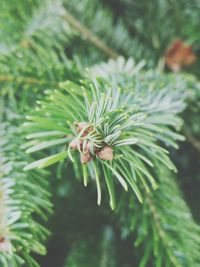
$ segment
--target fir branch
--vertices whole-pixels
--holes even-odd
[[[39,179],[40,176],[45,177],[47,172],[37,171],[27,173],[23,173],[22,169],[25,163],[28,159],[24,154],[19,151],[19,147],[23,139],[20,137],[21,131],[15,127],[11,126],[8,124],[1,124],[0,131],[1,136],[0,161],[0,219],[0,262],[1,266],[22,266],[25,262],[31,266],[39,266],[37,264],[30,254],[35,253],[43,255],[47,252],[45,248],[41,243],[50,234],[39,222],[41,219],[46,220],[51,212],[50,196],[48,182],[43,179]]]
[[[160,217],[159,212],[158,212],[154,203],[153,197],[150,192],[148,192],[144,195],[146,195],[146,201],[150,209],[153,219],[158,236],[163,246],[167,252],[168,255],[170,259],[170,261],[174,267],[182,267],[173,253],[171,249],[171,245],[170,241],[167,236],[164,230],[163,229],[160,219]]]
[[[67,157],[76,165],[85,164],[84,173],[84,184],[86,184],[86,173],[88,172],[92,178],[96,180],[98,196],[98,205],[101,201],[101,184],[99,180],[99,176],[103,171],[109,191],[111,208],[114,208],[114,189],[112,184],[113,176],[117,179],[124,189],[128,191],[128,184],[142,203],[142,197],[139,186],[141,182],[148,192],[152,186],[155,190],[157,187],[156,182],[152,174],[153,166],[152,161],[156,159],[160,163],[165,165],[172,170],[177,170],[170,160],[166,149],[162,148],[158,142],[162,142],[168,145],[177,146],[174,141],[179,140],[184,140],[181,136],[173,132],[171,127],[177,127],[181,120],[175,115],[185,107],[184,100],[186,96],[185,92],[181,90],[177,91],[172,87],[156,89],[150,88],[148,83],[144,82],[144,74],[142,77],[143,82],[138,86],[139,90],[132,87],[132,91],[130,94],[124,84],[124,79],[127,79],[127,86],[134,83],[134,72],[119,75],[116,71],[116,78],[111,86],[106,80],[97,79],[93,76],[88,80],[82,81],[82,86],[71,82],[62,83],[59,90],[52,91],[50,90],[46,92],[48,96],[46,102],[42,101],[35,114],[27,117],[29,121],[24,125],[28,132],[38,134],[43,132],[42,139],[38,138],[34,138],[34,146],[31,141],[27,143],[27,153],[37,150],[41,150],[45,148],[65,142],[68,147],[67,151],[61,144],[61,149],[53,150],[59,152],[47,157],[27,165],[25,169],[31,169],[37,167],[41,168],[55,163],[62,160]],[[124,88],[119,88],[115,85],[121,79]],[[60,132],[57,137],[49,134],[52,130]],[[65,141],[65,136],[69,137],[69,141]],[[155,82],[155,75],[151,77]],[[135,67],[139,72],[139,67]],[[130,149],[134,146],[134,150]]]
[[[195,136],[194,136],[185,129],[184,132],[185,137],[186,135],[186,139],[190,142],[192,146],[200,152],[200,141],[195,138]]]
[[[139,46],[142,46],[145,53],[145,57],[141,54],[140,60],[144,58],[147,60],[148,66],[157,66],[159,62],[161,63],[166,50],[175,39],[180,38],[193,45],[197,49],[199,48],[200,40],[199,36],[197,34],[199,25],[197,18],[199,14],[200,5],[198,0],[192,0],[188,2],[184,0],[176,1],[166,1],[154,0],[149,2],[138,0],[134,1],[124,0],[117,0],[116,2],[124,12],[121,18],[124,23],[132,34],[138,40]],[[104,4],[110,4],[106,0]],[[159,24],[162,23],[162,26]]]
[[[91,1],[89,0],[82,0],[81,2],[77,0],[66,2],[67,10],[77,18],[79,18],[79,22],[80,22],[88,28],[94,34],[101,40],[102,40],[113,50],[115,54],[115,58],[121,54],[125,56],[132,56],[138,61],[144,58],[150,58],[150,55],[147,55],[149,51],[139,42],[137,36],[132,37],[127,28],[124,24],[121,18],[118,17],[116,18],[112,11],[105,7],[100,1],[96,0]]]
[[[16,10],[20,15],[17,22],[20,23],[21,28],[24,28],[23,31],[18,33],[18,37],[21,36],[15,46],[9,44],[12,39],[8,40],[8,43],[5,44],[4,41],[1,45],[3,54],[7,54],[15,52],[21,47],[26,49],[33,50],[37,52],[46,45],[59,49],[62,49],[62,45],[69,43],[69,48],[71,39],[78,34],[81,38],[85,38],[109,57],[114,58],[118,57],[118,53],[110,47],[87,27],[77,19],[65,8],[62,0],[58,0],[52,4],[52,1],[47,1],[37,6],[33,5],[31,11],[32,13],[30,17],[23,13],[23,8],[22,10],[16,6],[15,7]],[[19,19],[26,19],[26,25],[22,27],[23,21]],[[5,29],[9,26],[5,25]],[[13,20],[16,20],[15,16]],[[3,41],[6,38],[2,38]],[[48,41],[51,40],[51,43]],[[3,17],[5,16],[3,13]]]
[[[58,83],[52,83],[48,81],[49,80],[43,80],[37,79],[33,77],[24,77],[20,76],[22,77],[16,76],[18,77],[13,76],[9,76],[5,75],[7,76],[0,76],[0,82],[12,82],[23,83],[33,85],[49,85],[51,83],[52,87],[54,87],[58,86]]]
[[[141,251],[140,266],[145,267],[151,264],[154,266],[171,266],[178,267],[185,266],[187,267],[192,266],[199,267],[200,259],[198,252],[200,241],[199,235],[200,231],[199,226],[195,223],[189,210],[178,188],[178,186],[172,174],[164,168],[157,166],[156,170],[160,183],[158,190],[152,193],[144,193],[146,197],[143,206],[132,204],[133,199],[129,200],[130,205],[127,209],[127,202],[122,201],[118,208],[118,212],[121,219],[121,228],[122,232],[126,229],[129,235],[134,231],[136,235],[135,246]]]
[[[94,239],[94,235],[90,235],[82,239],[75,242],[66,260],[65,267],[71,267],[75,266],[90,267],[96,266],[97,267],[117,267],[116,259],[115,242],[115,238],[114,233],[111,227],[107,226],[101,231],[96,230]]]
[[[58,0],[54,1],[49,0],[41,2],[37,2],[27,1],[22,0],[18,6],[13,4],[12,10],[10,7],[10,3],[4,1],[3,6],[1,10],[1,21],[3,29],[0,34],[1,36],[1,44],[2,50],[0,50],[4,55],[8,55],[11,53],[17,53],[18,50],[22,48],[28,50],[33,50],[38,52],[46,46],[53,48],[62,49],[65,42],[67,43],[69,39],[68,37],[74,35],[70,28],[67,22],[62,17],[64,11],[63,2],[62,0]],[[10,14],[12,17],[10,24],[7,23],[7,18]],[[13,16],[13,12],[18,15]]]
[[[63,16],[65,20],[77,30],[81,33],[81,35],[91,42],[94,45],[102,51],[108,56],[114,59],[115,59],[118,57],[118,53],[111,48],[107,46],[104,42],[89,30],[86,26],[82,24],[71,14],[66,10]]]

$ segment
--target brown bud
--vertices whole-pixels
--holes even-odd
[[[80,133],[85,127],[85,131],[82,133],[82,137],[87,136],[88,133],[92,131],[93,128],[90,126],[89,125],[87,122],[80,122],[78,123],[77,124],[77,132]]]
[[[96,154],[100,151],[100,149],[94,145],[93,147],[93,151],[91,151],[91,145],[90,141],[87,141],[87,144],[84,151],[89,151],[93,156],[93,153]]]
[[[92,156],[87,150],[86,152],[81,154],[81,163],[84,164],[85,164],[92,160]]]
[[[77,131],[78,133],[82,131],[81,130],[87,127],[88,125],[88,123],[83,121],[84,122],[81,122],[77,123]]]
[[[5,239],[4,237],[0,236],[0,252],[7,252],[7,253],[11,252],[11,245],[10,241]]]
[[[108,145],[104,146],[98,153],[97,151],[97,156],[102,160],[107,160],[112,161],[113,159],[113,149],[109,146]]]
[[[188,45],[185,44],[182,40],[178,39],[177,38],[167,50],[165,56],[165,63],[171,70],[175,71],[179,71],[184,67],[192,65],[196,60],[196,56],[192,50],[192,47]]]
[[[79,144],[79,140],[75,138],[76,139],[74,139],[69,143],[69,147],[72,149],[77,149]]]

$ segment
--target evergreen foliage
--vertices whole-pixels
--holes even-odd
[[[50,234],[40,223],[41,220],[47,220],[52,210],[52,206],[50,202],[49,184],[47,179],[40,179],[46,177],[46,171],[38,171],[22,173],[22,167],[31,159],[19,150],[23,139],[21,138],[22,132],[15,127],[12,121],[12,126],[8,124],[1,125],[1,147],[0,151],[1,155],[0,176],[1,180],[0,187],[1,196],[0,201],[1,212],[0,235],[0,262],[1,266],[20,266],[25,262],[31,266],[39,266],[31,256],[32,252],[44,255],[47,251],[41,242]],[[19,136],[17,139],[15,135]],[[14,138],[15,142],[12,141]]]
[[[112,267],[116,266],[114,248],[115,248],[114,239],[114,234],[111,227],[106,227],[102,232],[101,230],[100,236],[94,238],[94,236],[93,235],[78,241],[79,242],[75,243],[70,254],[68,258],[65,266],[70,267],[80,266],[87,267],[97,266],[101,267],[108,266]]]
[[[155,0],[146,2],[145,0],[140,1],[140,0],[133,1],[127,0],[117,0],[120,5],[123,15],[122,20],[128,27],[130,31],[139,41],[145,48],[142,48],[148,51],[149,59],[153,64],[157,64],[159,59],[161,59],[165,53],[166,49],[175,39],[180,38],[193,45],[194,49],[198,50],[200,45],[200,38],[198,34],[198,21],[197,17],[199,16],[200,2],[197,0],[193,0],[189,2],[184,0],[177,1],[163,0]]]
[[[197,188],[199,174],[192,171],[193,158],[198,159],[200,148],[199,104],[200,92],[198,66],[199,62],[198,57],[194,66],[188,69],[190,73],[171,73],[163,66],[165,51],[175,39],[180,38],[193,46],[194,52],[199,50],[198,19],[200,6],[198,0],[186,1],[155,0],[151,1],[115,1],[19,0],[2,0],[0,12],[0,267],[22,267],[53,266],[51,260],[59,252],[59,260],[55,261],[56,267],[98,266],[103,267],[128,267],[132,266],[147,267],[153,266],[158,267],[196,267],[200,265],[200,230],[197,216],[195,221],[184,193],[181,190],[188,172],[191,183]],[[194,147],[194,151],[186,150],[182,144],[185,139]],[[42,260],[38,255],[46,255],[46,246],[50,252]],[[85,190],[81,187],[80,182],[89,187]],[[50,231],[45,228],[49,228],[54,235],[49,239]],[[174,151],[181,146],[181,153]],[[108,209],[108,201],[112,210]],[[182,177],[178,179],[179,172]]]
[[[162,142],[167,146],[171,145],[177,148],[176,140],[183,140],[183,137],[173,132],[169,127],[179,128],[180,119],[175,115],[184,109],[184,83],[183,86],[183,91],[174,89],[177,86],[167,83],[165,86],[164,81],[160,82],[161,76],[158,81],[162,84],[162,88],[155,88],[152,83],[150,89],[145,79],[145,73],[141,74],[143,80],[140,84],[139,72],[130,78],[126,72],[121,78],[124,88],[118,87],[117,82],[113,77],[113,85],[107,84],[106,81],[92,77],[87,80],[82,81],[82,86],[70,82],[60,83],[60,89],[53,92],[51,90],[47,91],[48,97],[46,101],[42,101],[33,116],[28,116],[29,122],[24,124],[30,134],[26,136],[33,141],[28,141],[26,153],[32,153],[49,147],[62,145],[58,152],[52,155],[36,161],[26,166],[25,171],[37,167],[42,168],[50,165],[69,157],[75,165],[77,169],[83,168],[84,185],[87,186],[88,175],[96,180],[98,196],[98,203],[100,206],[101,200],[101,189],[100,174],[98,169],[102,169],[107,184],[110,197],[110,204],[113,210],[115,206],[115,200],[113,182],[113,176],[117,179],[126,190],[128,190],[127,183],[133,190],[137,196],[140,202],[142,202],[142,196],[137,183],[142,183],[149,192],[149,185],[155,189],[158,188],[149,168],[155,165],[151,162],[155,160],[165,165],[172,170],[176,170],[168,156],[168,151],[158,145],[158,141]],[[151,79],[155,82],[156,74],[147,74],[147,80]],[[73,153],[72,150],[78,150],[80,153]],[[126,87],[125,78],[127,79],[128,89]],[[77,158],[77,154],[80,155],[81,159]],[[181,81],[176,81],[178,85]],[[131,72],[134,73],[134,67]],[[77,175],[81,175],[79,171]]]
[[[148,266],[152,261],[154,266],[199,266],[200,258],[198,254],[198,250],[200,243],[199,233],[200,229],[198,225],[194,221],[190,212],[181,194],[173,175],[164,168],[157,172],[160,185],[156,192],[146,192],[144,198],[145,200],[142,206],[133,204],[133,200],[129,200],[129,208],[127,208],[125,204],[127,200],[122,200],[119,206],[119,212],[123,227],[122,230],[125,234],[131,230],[136,232],[137,237],[134,242],[135,247],[140,248],[143,252],[143,256],[140,262],[139,266]],[[141,214],[137,216],[133,216],[133,214]]]
[[[125,26],[122,19],[115,20],[114,15],[111,10],[110,10],[101,3],[101,1],[96,0],[92,1],[86,0],[80,1],[74,0],[76,1],[68,1],[66,4],[67,9],[73,13],[77,18],[80,18],[80,21],[84,24],[95,34],[105,41],[108,45],[114,49],[120,54],[134,57],[138,61],[144,58],[151,58],[148,50],[144,49],[144,47],[139,43],[137,38],[132,38],[128,30]],[[117,57],[116,53],[112,53],[110,56],[114,58]]]

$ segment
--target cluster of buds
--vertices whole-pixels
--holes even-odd
[[[79,136],[80,137],[75,138],[71,141],[69,145],[70,149],[79,150],[80,152],[81,163],[84,164],[85,164],[92,160],[95,156],[99,157],[101,160],[105,160],[112,161],[113,157],[113,150],[109,145],[105,144],[100,148],[99,148],[94,145],[93,152],[92,154],[90,148],[90,144],[89,137],[87,141],[87,136],[93,131],[93,127],[91,126],[86,122],[80,122],[76,124],[76,130]],[[83,145],[83,141],[86,140],[86,145]]]

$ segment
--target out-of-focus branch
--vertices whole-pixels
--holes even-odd
[[[81,33],[82,33],[85,38],[87,39],[94,45],[99,49],[103,51],[106,55],[114,59],[115,59],[118,57],[118,53],[108,46],[98,37],[93,33],[84,25],[79,21],[71,14],[66,10],[63,16],[68,23],[77,30]]]
[[[184,130],[184,135],[185,135],[187,140],[192,144],[192,146],[200,152],[200,141],[195,138],[197,137],[195,137],[186,130]]]
[[[0,82],[10,82],[14,81],[21,82],[29,84],[48,84],[52,83],[52,85],[59,85],[55,82],[51,82],[46,80],[42,80],[30,77],[23,77],[21,76],[17,77],[9,75],[4,75],[6,76],[0,76]]]

